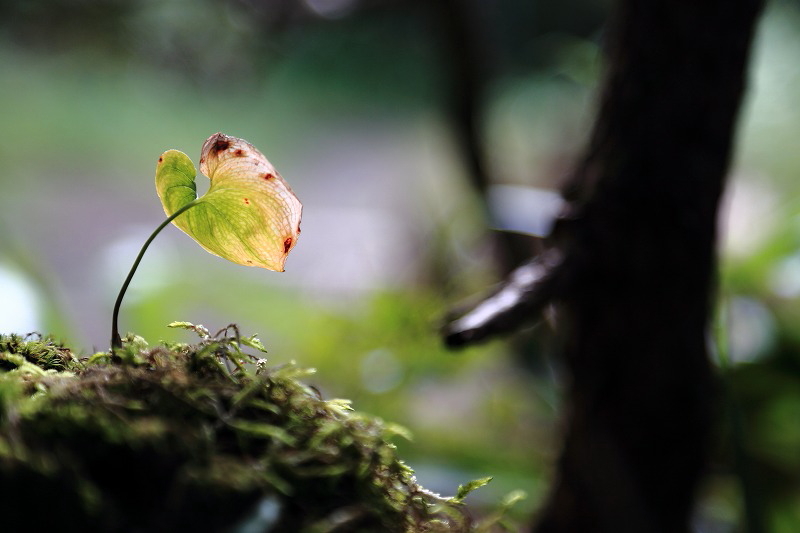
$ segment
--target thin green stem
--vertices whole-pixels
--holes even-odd
[[[198,198],[177,210],[159,225],[146,241],[140,251],[129,273],[122,286],[115,303],[112,316],[112,327],[111,348],[112,352],[123,345],[118,329],[118,316],[122,300],[144,254],[155,237],[171,222],[180,215],[189,209],[199,204]]]

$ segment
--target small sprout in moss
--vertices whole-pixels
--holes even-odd
[[[202,325],[196,325],[189,322],[183,321],[176,321],[168,324],[167,327],[172,328],[178,328],[193,331],[198,334],[201,339],[206,339],[210,338],[210,334],[209,330]]]
[[[398,436],[410,442],[413,441],[413,435],[411,431],[403,426],[395,423],[387,423],[384,428],[384,438],[389,439],[393,438],[394,436]]]
[[[525,500],[528,496],[526,492],[522,490],[514,490],[508,494],[504,497],[501,503],[501,507],[504,511],[509,509],[521,501]]]
[[[498,528],[508,532],[514,532],[518,530],[512,520],[507,517],[509,510],[518,503],[528,497],[527,493],[522,490],[514,490],[505,496],[502,500],[499,508],[482,519],[476,526],[476,531],[493,531]]]
[[[241,337],[240,340],[241,344],[253,349],[257,350],[263,353],[268,353],[266,349],[260,340],[254,335],[250,337]]]
[[[327,400],[326,405],[330,408],[342,414],[348,411],[353,411],[352,401],[347,399],[335,398],[336,399]]]
[[[145,242],[124,282],[116,300],[112,314],[111,348],[113,352],[123,346],[118,327],[118,314],[126,291],[149,245],[166,226],[172,223],[196,241],[208,252],[242,265],[282,271],[287,257],[299,238],[302,205],[289,186],[262,153],[245,140],[217,133],[206,139],[201,151],[200,170],[211,182],[208,192],[197,198],[195,178],[197,173],[195,166],[186,154],[176,150],[165,151],[157,160],[155,181],[157,192],[168,218],[160,224]],[[182,327],[178,322],[172,327]]]
[[[465,499],[468,494],[481,487],[486,485],[492,481],[493,477],[486,477],[474,480],[473,480],[463,485],[459,485],[456,496],[452,498],[452,501],[456,503],[461,503]]]

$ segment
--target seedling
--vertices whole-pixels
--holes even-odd
[[[170,149],[160,156],[156,167],[155,185],[167,217],[146,240],[121,288],[113,309],[111,349],[121,348],[122,342],[118,329],[118,317],[122,299],[143,256],[152,241],[168,224],[172,223],[196,241],[208,252],[242,265],[264,268],[282,273],[287,255],[295,245],[300,232],[302,205],[288,184],[259,150],[243,139],[216,133],[206,140],[201,150],[200,171],[209,178],[211,184],[205,195],[197,197],[195,178],[196,170],[190,158],[182,152]]]

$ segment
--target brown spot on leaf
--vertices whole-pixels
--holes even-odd
[[[218,153],[227,150],[230,146],[230,142],[225,139],[218,139],[214,144],[211,149],[214,153]]]
[[[245,154],[244,150],[240,149],[238,149],[234,152],[235,156],[241,157],[245,155]]]
[[[247,206],[248,204],[249,206],[250,202],[248,198],[244,198],[244,202]]]
[[[268,180],[274,179],[275,176],[271,173],[268,172],[263,175],[263,179]]]
[[[163,157],[159,157],[158,162],[158,163],[162,163],[163,161]]]
[[[288,252],[292,245],[293,241],[292,237],[289,237],[284,240],[284,253],[288,253]]]

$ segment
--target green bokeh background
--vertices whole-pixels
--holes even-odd
[[[493,502],[512,489],[525,488],[530,497],[514,509],[519,517],[529,516],[545,496],[558,445],[559,372],[546,339],[533,333],[452,354],[444,349],[436,331],[449,308],[498,281],[480,201],[470,189],[448,117],[447,58],[442,55],[436,25],[416,2],[362,11],[349,1],[271,3],[210,1],[142,2],[29,1],[9,8],[0,30],[0,331],[34,329],[52,333],[88,354],[107,348],[113,299],[141,244],[164,217],[153,186],[155,162],[164,149],[177,148],[197,161],[202,140],[218,131],[247,139],[268,156],[304,203],[303,233],[282,274],[241,267],[209,255],[174,227],[158,237],[144,261],[122,309],[121,326],[151,340],[190,340],[190,334],[165,328],[170,321],[185,320],[219,329],[234,321],[245,334],[259,333],[275,364],[291,360],[319,370],[313,384],[327,397],[352,398],[356,408],[407,426],[416,438],[400,448],[425,486],[451,494],[466,480],[492,474],[494,482],[470,496],[476,505]],[[760,26],[747,102],[740,125],[737,153],[722,219],[720,321],[710,336],[722,340],[732,361],[730,384],[738,402],[750,474],[744,486],[736,473],[730,425],[721,423],[712,466],[696,517],[701,531],[736,531],[750,492],[770,531],[791,533],[800,527],[800,332],[800,150],[800,7],[789,1],[773,2]],[[592,2],[545,3],[505,0],[483,10],[495,75],[488,83],[480,124],[491,174],[497,183],[557,188],[589,132],[601,61],[599,47],[606,7]],[[292,15],[282,20],[276,6],[291,5]]]

